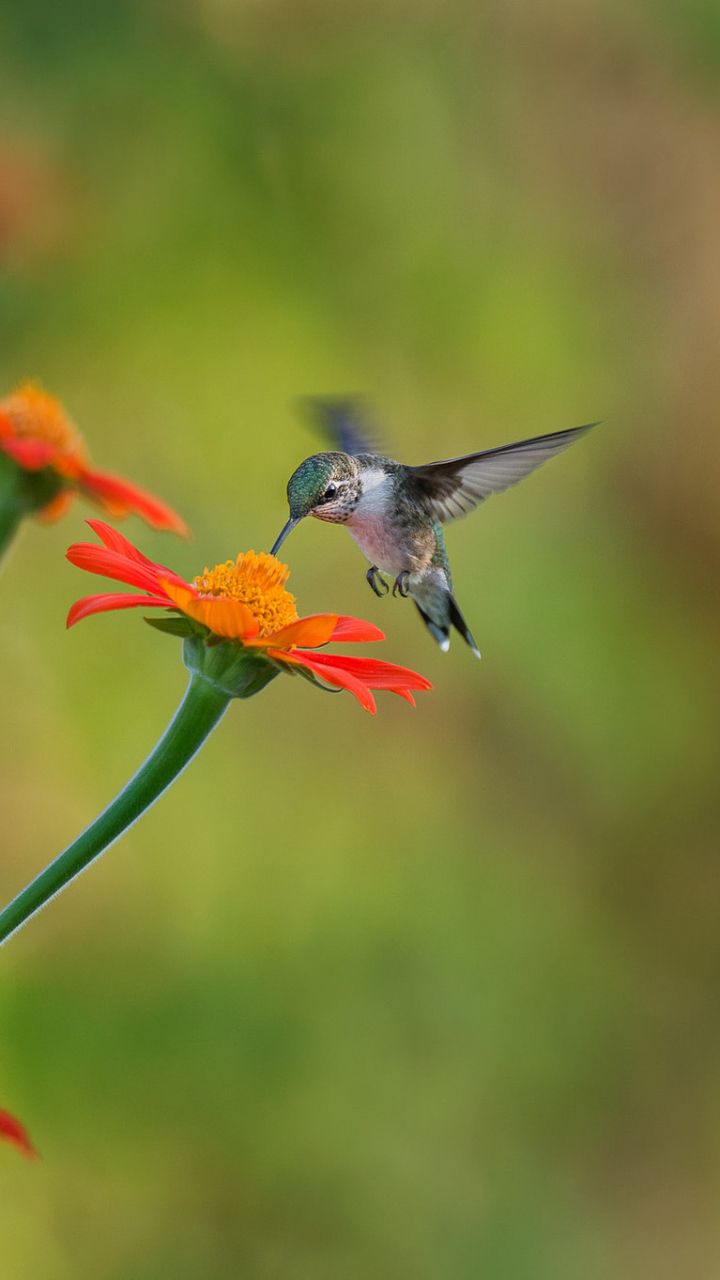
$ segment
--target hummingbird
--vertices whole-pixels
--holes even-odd
[[[443,525],[464,515],[494,494],[505,491],[588,432],[596,422],[421,466],[404,465],[373,449],[364,432],[358,401],[312,397],[304,402],[335,448],[308,456],[291,475],[287,487],[289,518],[272,548],[273,556],[297,524],[308,515],[329,523],[344,524],[371,565],[365,577],[378,598],[389,593],[388,574],[393,580],[393,595],[411,598],[430,633],[443,651],[449,650],[451,626],[455,628],[478,658],[480,653],[454,595]]]

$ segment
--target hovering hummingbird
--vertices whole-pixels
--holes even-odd
[[[358,403],[351,400],[312,398],[305,402],[336,448],[307,457],[290,477],[287,488],[290,517],[271,550],[274,555],[295,526],[308,515],[327,522],[345,524],[370,564],[366,579],[377,596],[388,594],[389,586],[383,574],[394,577],[393,595],[410,596],[434,639],[443,651],[449,650],[451,625],[457,630],[477,657],[481,655],[453,594],[451,573],[444,540],[443,524],[468,512],[492,495],[506,490],[598,424],[594,423],[423,466],[406,466],[374,450],[364,437]]]

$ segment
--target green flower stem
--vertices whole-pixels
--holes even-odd
[[[31,917],[103,852],[147,810],[180,774],[224,715],[233,695],[195,671],[191,676],[184,698],[165,733],[140,769],[120,793],[95,821],[0,913],[0,945],[25,924]]]
[[[14,536],[23,517],[28,512],[28,505],[22,490],[22,478],[18,467],[0,450],[0,559]]]
[[[24,510],[15,505],[0,503],[0,558],[1,560],[15,534],[24,514]]]

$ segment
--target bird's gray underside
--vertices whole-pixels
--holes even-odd
[[[448,577],[443,570],[432,570],[416,580],[411,577],[409,587],[409,593],[429,631],[444,652],[449,648],[451,627],[455,628],[478,658],[480,654],[477,644],[463,616],[450,587]]]
[[[411,574],[408,583],[408,593],[426,615],[445,629],[449,621],[449,609],[447,601],[450,594],[450,588],[446,574],[441,570],[431,570],[421,574]]]

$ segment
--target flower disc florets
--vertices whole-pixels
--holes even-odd
[[[201,598],[227,598],[239,601],[250,610],[258,625],[260,637],[270,636],[298,620],[295,597],[284,587],[289,575],[288,567],[267,554],[249,551],[238,555],[235,561],[230,560],[205,570],[194,578],[193,584]]]

